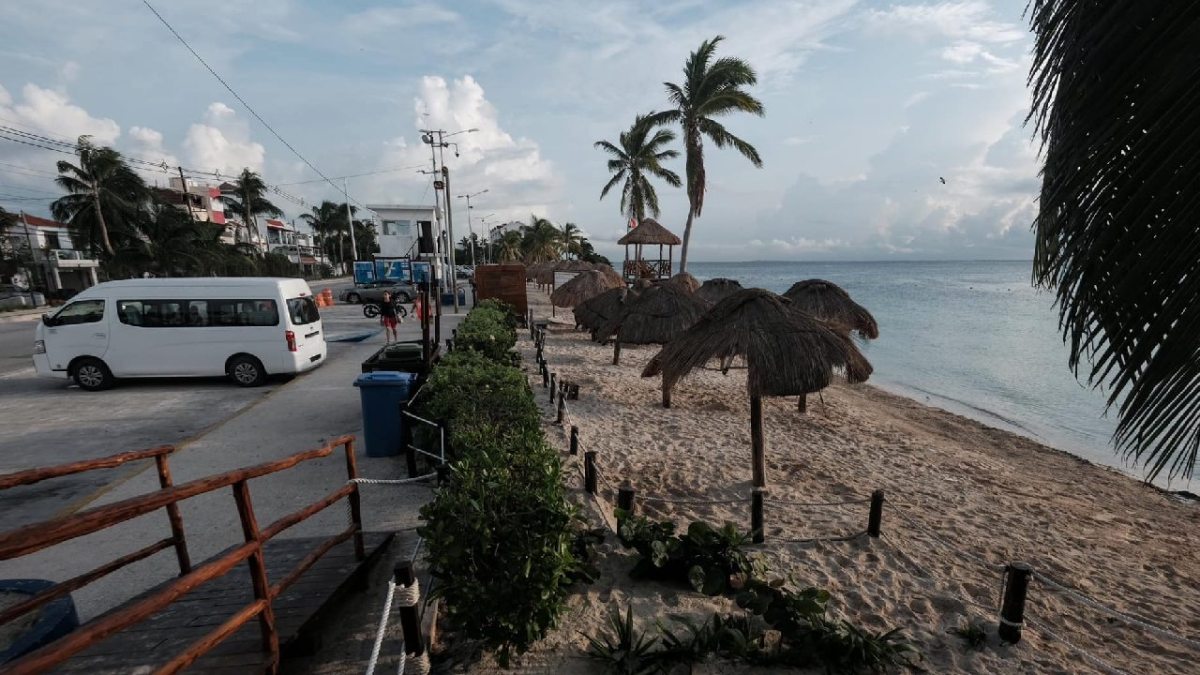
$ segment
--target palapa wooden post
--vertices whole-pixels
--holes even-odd
[[[420,631],[420,617],[418,613],[419,600],[417,605],[409,606],[400,605],[398,611],[406,656],[410,658],[418,658],[424,654],[425,648]],[[394,581],[397,587],[409,588],[417,581],[412,561],[402,560],[395,565],[394,572]]]
[[[595,495],[597,492],[597,479],[595,461],[596,451],[585,451],[584,455],[585,461],[584,469],[585,489],[589,494]]]
[[[751,512],[751,525],[752,539],[753,543],[761,543],[765,542],[763,501],[764,495],[764,489],[760,487],[756,487],[752,489]]]
[[[1002,606],[999,619],[998,634],[1005,641],[1011,644],[1019,642],[1022,635],[1023,617],[1029,581],[1032,575],[1032,567],[1025,562],[1015,562],[1006,566],[1005,573],[1005,582]]]
[[[807,394],[802,393],[798,399],[797,410],[801,413],[807,413]]]
[[[877,539],[880,535],[881,521],[884,501],[884,492],[881,490],[875,490],[872,494],[871,499],[868,526],[868,535]]]
[[[630,482],[626,481],[618,488],[617,507],[623,511],[628,515],[633,515],[635,506],[635,497],[636,493]]]
[[[578,426],[572,425],[570,431],[569,455],[578,455],[579,439],[579,431]]]
[[[553,371],[550,375],[549,398],[550,403],[554,403],[555,399],[555,394],[557,387],[557,373]]]
[[[664,382],[662,388],[662,408],[671,408],[671,388]]]
[[[614,346],[613,365],[619,365],[620,356],[621,352],[621,344],[619,334],[614,338]]]
[[[172,502],[166,506],[181,577],[191,571],[190,555],[188,551],[181,513],[177,502]],[[172,486],[173,482],[166,454],[158,454],[155,458],[161,488],[166,489]]]
[[[762,402],[760,396],[752,395],[750,401],[752,455],[753,487],[760,488],[765,487],[765,462],[764,439],[762,423]]]

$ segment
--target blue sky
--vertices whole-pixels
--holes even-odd
[[[483,190],[475,214],[525,220],[531,212],[580,225],[604,253],[614,254],[623,225],[616,198],[598,199],[608,174],[595,140],[616,138],[636,114],[666,106],[662,82],[679,79],[685,56],[708,36],[724,34],[720,53],[744,57],[756,68],[766,117],[730,116],[725,125],[758,147],[765,161],[761,170],[728,151],[706,148],[710,193],[694,231],[692,260],[1026,259],[1031,255],[1038,161],[1025,120],[1030,39],[1021,15],[1024,2],[972,0],[917,2],[667,0],[655,3],[500,0],[481,2],[324,2],[293,0],[157,0],[156,7],[277,131],[329,176],[388,171],[350,180],[351,196],[363,203],[432,201],[429,180],[415,169],[430,159],[415,130],[426,125],[453,130],[478,126],[480,132],[461,136],[460,157],[450,161],[455,194]],[[232,174],[248,165],[276,185],[318,178],[223,89],[137,0],[41,0],[0,6],[0,123],[68,139],[86,132],[135,156]],[[0,140],[0,206],[46,214],[55,153]],[[681,234],[687,208],[684,192],[660,185],[663,224]],[[330,186],[310,183],[283,187],[307,201],[338,197]],[[305,207],[279,199],[291,217]]]

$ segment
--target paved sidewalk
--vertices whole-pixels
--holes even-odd
[[[379,335],[362,343],[345,346],[351,351],[273,392],[175,454],[170,461],[176,483],[275,459],[316,446],[343,434],[361,435],[359,391],[351,383],[360,374],[360,363],[384,342]],[[159,511],[18,560],[0,563],[0,577],[65,579],[170,535],[165,511]],[[250,486],[258,522],[263,525],[312,502],[343,485],[346,478],[344,456],[336,452],[332,457],[307,462],[289,470],[251,481]],[[231,491],[219,490],[181,502],[191,559],[196,563],[243,539]],[[174,555],[168,550],[123,569],[73,595],[84,621],[177,574]],[[417,524],[417,508],[429,496],[426,487],[365,486],[361,489],[365,528],[371,530],[397,529]],[[337,504],[280,536],[326,536],[345,527],[347,515],[344,505]],[[116,501],[157,490],[157,475],[148,462],[147,469],[111,490],[89,506]],[[405,477],[404,457],[368,458],[358,446],[359,475],[374,478]],[[402,325],[400,339],[419,337],[419,326],[413,321]],[[443,314],[443,335],[456,326],[461,316]]]

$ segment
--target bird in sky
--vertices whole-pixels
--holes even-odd
[[[946,181],[944,177],[939,177],[940,182],[944,185],[946,184]]]

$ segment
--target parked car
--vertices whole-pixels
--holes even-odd
[[[411,302],[413,298],[417,296],[417,290],[411,283],[392,280],[383,280],[369,285],[357,286],[343,290],[339,295],[339,300],[352,304],[367,303],[378,304],[382,302],[384,292],[390,292],[396,301],[406,303]]]

